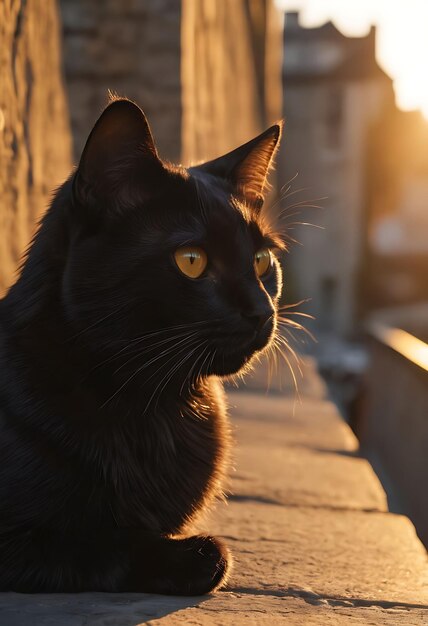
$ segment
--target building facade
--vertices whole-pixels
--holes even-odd
[[[317,331],[332,331],[344,335],[351,335],[356,328],[360,308],[358,298],[366,236],[366,194],[368,141],[371,127],[393,99],[392,80],[380,69],[375,60],[375,31],[373,27],[366,37],[349,38],[340,33],[331,22],[316,28],[302,28],[297,13],[287,13],[285,18],[283,79],[284,88],[285,139],[280,156],[280,176],[284,197],[281,204],[285,226],[300,245],[293,245],[286,270],[292,298],[296,300],[311,298],[305,309],[316,317],[313,327]],[[295,222],[311,223],[315,226],[300,225]],[[304,205],[317,205],[322,208],[311,208]],[[305,206],[293,208],[296,202]]]
[[[368,168],[367,219],[367,242],[365,258],[364,282],[361,286],[361,293],[368,311],[379,308],[399,307],[428,300],[428,125],[420,111],[402,111],[393,106],[387,111],[373,128],[370,137]]]

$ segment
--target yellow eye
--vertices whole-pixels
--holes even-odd
[[[261,277],[268,272],[272,265],[272,258],[270,250],[266,249],[261,249],[255,254],[254,258],[255,268],[257,276]]]
[[[204,250],[198,247],[189,246],[185,246],[176,250],[174,255],[176,263],[182,273],[191,278],[197,278],[201,276],[207,265],[207,256]]]

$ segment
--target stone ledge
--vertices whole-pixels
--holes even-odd
[[[294,401],[277,393],[270,397],[250,389],[247,393],[230,392],[237,451],[229,501],[218,505],[200,527],[225,538],[234,554],[235,562],[228,589],[207,597],[189,598],[164,597],[145,594],[104,594],[100,593],[41,595],[0,594],[0,624],[6,626],[117,626],[192,624],[204,626],[231,624],[284,624],[288,626],[381,625],[423,626],[428,623],[428,571],[426,553],[408,518],[388,513],[380,484],[367,462],[357,456],[357,442],[332,405],[327,399],[313,366],[308,366],[307,377],[312,379],[311,391],[293,413]]]

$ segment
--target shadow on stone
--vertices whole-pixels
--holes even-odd
[[[384,609],[402,609],[406,610],[415,609],[427,611],[428,618],[428,605],[424,604],[410,603],[395,601],[349,597],[322,595],[312,591],[291,587],[280,589],[266,589],[242,587],[228,587],[226,591],[238,594],[257,595],[277,597],[288,597],[299,598],[312,605],[328,605],[332,607],[360,607],[365,608],[376,607]]]
[[[131,593],[127,594],[91,593],[69,594],[34,594],[0,593],[0,603],[1,623],[10,626],[27,626],[32,623],[41,626],[85,626],[89,624],[96,626],[136,626],[149,620],[163,617],[184,609],[198,606],[211,596],[189,597],[167,596]]]
[[[332,449],[328,448],[318,448],[314,447],[311,449],[315,452],[323,454],[329,454],[342,456],[354,458],[360,458],[361,454],[359,450]]]
[[[279,505],[282,506],[283,502],[272,498],[266,497],[259,495],[250,495],[232,494],[227,497],[229,501],[246,503],[244,502],[253,502],[265,504]]]

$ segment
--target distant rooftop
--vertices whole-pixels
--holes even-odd
[[[285,17],[284,40],[284,75],[290,80],[302,81],[319,79],[338,80],[361,80],[373,78],[391,80],[389,76],[379,67],[375,57],[376,27],[371,25],[369,33],[362,37],[348,37],[341,33],[331,21],[327,22],[320,26],[307,28],[301,25],[298,12],[286,12]]]
[[[286,12],[285,17],[285,31],[288,37],[302,39],[311,39],[315,36],[318,38],[346,39],[346,36],[339,31],[331,21],[329,21],[317,27],[305,27],[301,25],[298,12],[293,11],[291,12]]]

